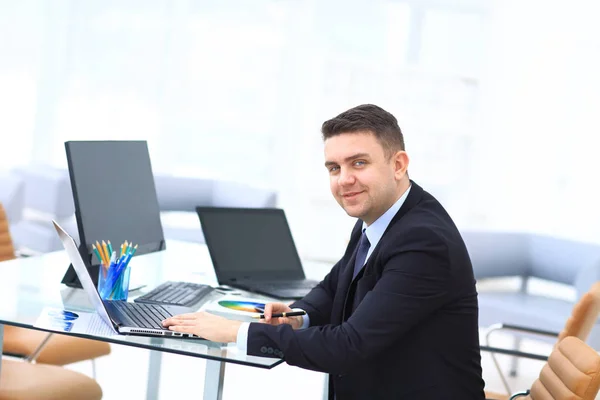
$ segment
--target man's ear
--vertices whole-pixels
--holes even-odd
[[[398,151],[393,155],[394,161],[395,173],[396,179],[400,180],[406,175],[409,163],[409,157],[405,151]]]

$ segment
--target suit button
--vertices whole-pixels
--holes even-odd
[[[263,354],[267,353],[267,348],[264,346],[262,346],[260,350],[262,354],[263,352]]]
[[[268,350],[268,354],[273,354],[274,350],[273,348],[269,347]]]

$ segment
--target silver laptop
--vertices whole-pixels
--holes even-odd
[[[105,323],[112,327],[117,333],[121,334],[147,336],[170,336],[175,337],[200,338],[196,335],[174,332],[162,327],[162,320],[175,315],[194,311],[185,307],[155,305],[157,304],[131,303],[123,301],[102,300],[91,278],[74,240],[68,233],[53,220],[53,223],[84,290],[87,294],[96,311]]]

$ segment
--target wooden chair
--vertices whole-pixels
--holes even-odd
[[[51,333],[11,326],[5,326],[4,333],[3,353],[12,356],[22,357],[29,361],[35,361],[39,363],[58,365],[62,365],[85,360],[91,360],[95,377],[95,366],[94,359],[110,353],[110,347],[108,343],[62,335],[55,335]],[[0,262],[16,258],[4,209],[0,203]]]
[[[10,236],[8,221],[2,204],[0,204],[0,261],[8,260],[15,258],[15,253],[11,237]]]
[[[57,366],[41,364],[33,364],[27,362],[3,359],[0,372],[0,400],[28,400],[32,399],[41,400],[98,400],[102,398],[102,390],[95,380],[80,373]]]
[[[568,319],[563,329],[558,336],[558,342],[568,336],[574,336],[584,341],[588,338],[600,314],[600,282],[596,282],[581,298],[575,305],[571,315]]]
[[[528,391],[514,394],[510,399],[539,400],[594,400],[600,388],[600,355],[592,348],[576,337],[569,336],[562,339],[555,347],[546,364],[542,369],[539,377]]]
[[[600,282],[596,282],[587,293],[585,293],[575,305],[570,316],[566,322],[562,331],[558,333],[523,327],[503,324],[490,328],[486,336],[486,344],[489,345],[489,337],[492,332],[502,329],[510,330],[520,332],[554,337],[558,338],[554,348],[566,337],[575,337],[584,342],[585,342],[597,321],[600,314]],[[506,351],[505,353],[527,358],[540,359],[540,356],[518,351]],[[506,380],[492,351],[492,357],[498,371],[505,387],[510,394],[510,389]],[[486,398],[495,399],[507,399],[509,395],[503,395],[486,391]],[[485,350],[490,347],[484,346],[481,348]]]

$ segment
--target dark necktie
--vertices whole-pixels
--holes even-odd
[[[361,270],[365,263],[370,246],[370,244],[364,229],[363,230],[358,246],[355,262],[353,276],[353,280],[359,272]]]

